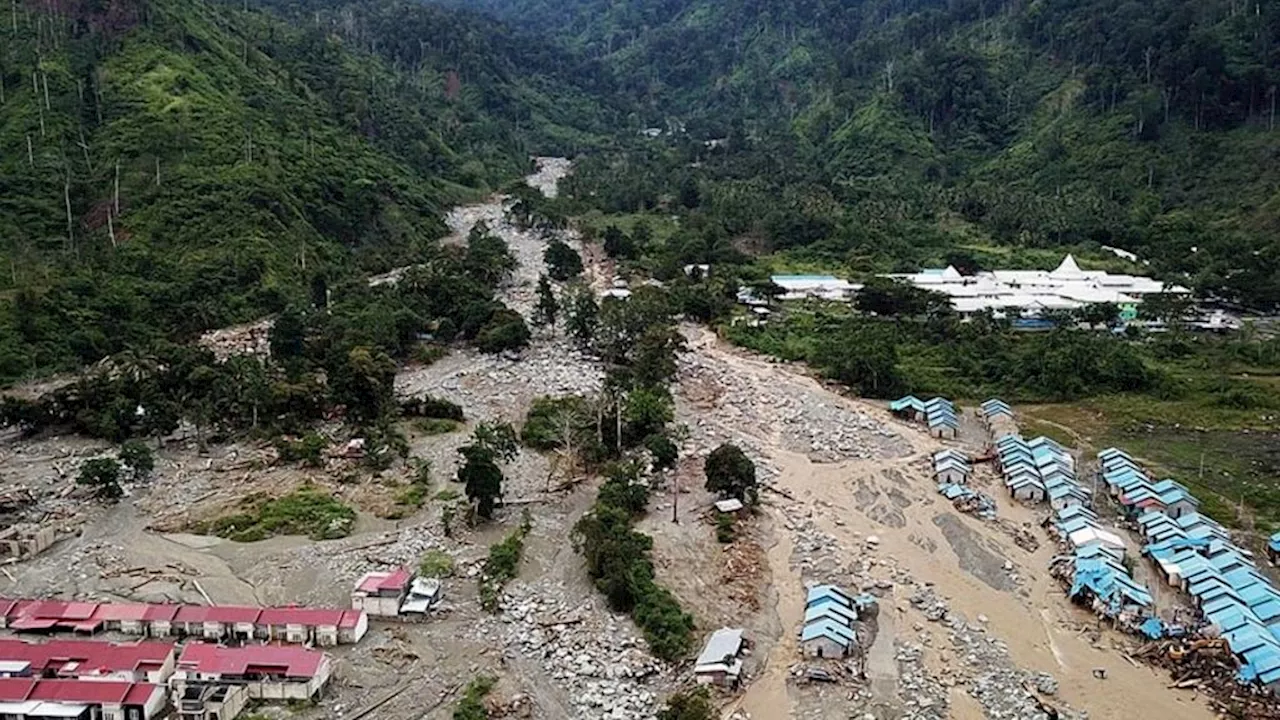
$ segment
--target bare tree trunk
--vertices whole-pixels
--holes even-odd
[[[86,163],[86,167],[91,175],[93,171],[93,168],[88,146],[84,139],[83,129],[79,130],[79,139],[78,143],[82,150]]]
[[[619,398],[616,403],[616,435],[615,442],[617,451],[621,454],[622,444],[622,407],[621,398]]]
[[[114,212],[118,217],[120,213],[120,161],[118,157],[115,165],[114,184]]]
[[[117,242],[113,224],[112,213],[109,209],[107,215],[107,221],[109,233],[113,249],[117,249]]]
[[[157,187],[161,186],[161,177],[160,160],[158,156],[155,159],[155,183]]]
[[[29,165],[34,168],[34,160],[32,139],[30,134],[27,134],[26,137],[28,153]]]
[[[70,185],[70,172],[67,168],[64,184],[64,197],[67,219],[67,231],[68,247],[74,250],[73,225],[73,217],[69,193]]]
[[[43,91],[45,103],[45,108],[51,111],[51,107],[49,93],[47,78],[47,74],[42,71],[43,87]]]
[[[673,472],[672,475],[673,510],[672,519],[673,524],[678,524],[678,497],[679,493],[678,480],[678,473]]]

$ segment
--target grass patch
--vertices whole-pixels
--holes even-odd
[[[413,425],[414,429],[423,434],[429,436],[441,435],[455,432],[464,426],[459,421],[442,418],[425,418],[414,421]]]
[[[251,542],[279,535],[304,535],[317,540],[341,538],[350,534],[356,518],[355,511],[337,499],[313,487],[305,486],[279,498],[267,498],[259,494],[244,499],[240,504],[241,511],[200,525],[197,531],[241,542]]]
[[[439,491],[435,496],[436,499],[443,502],[450,502],[458,499],[462,496],[457,490],[450,488],[446,488]]]
[[[420,562],[419,573],[422,577],[435,578],[442,578],[451,576],[454,571],[454,561],[448,554],[440,550],[428,550]]]
[[[483,566],[479,584],[479,593],[482,607],[489,612],[498,612],[501,592],[506,583],[517,576],[524,545],[524,540],[531,528],[531,518],[527,510],[522,517],[521,525],[514,530],[502,541],[490,547],[488,556]]]
[[[1216,406],[1201,398],[1170,401],[1116,395],[1077,404],[1018,407],[1020,427],[1026,435],[1046,426],[1041,419],[1069,427],[1081,436],[1082,442],[1071,443],[1085,451],[1087,460],[1098,450],[1110,446],[1120,447],[1139,459],[1156,478],[1171,477],[1186,485],[1202,501],[1201,511],[1230,527],[1268,532],[1280,527],[1280,486],[1274,480],[1280,473],[1280,432],[1259,427],[1268,424],[1255,412]]]

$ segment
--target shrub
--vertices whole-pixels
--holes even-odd
[[[96,497],[104,499],[117,499],[123,495],[123,490],[119,484],[121,468],[119,463],[113,458],[97,458],[86,461],[81,467],[76,483],[92,488]]]
[[[454,571],[454,563],[452,558],[445,552],[433,549],[426,553],[420,563],[419,574],[429,578],[442,578],[451,576]]]
[[[754,504],[757,500],[757,487],[756,470],[754,464],[737,446],[726,443],[715,449],[707,458],[705,462],[706,489],[719,494],[723,497],[734,497],[747,504]]]
[[[486,676],[481,676],[471,681],[466,688],[462,697],[452,715],[453,720],[488,720],[489,714],[483,703],[484,698],[488,695],[496,684],[496,679]]]
[[[717,541],[722,544],[730,544],[735,540],[736,534],[736,519],[734,515],[729,513],[718,513],[716,520],[716,533]]]
[[[510,533],[504,540],[490,547],[488,556],[483,566],[479,586],[479,591],[482,607],[489,612],[498,611],[501,588],[510,580],[517,576],[524,545],[524,540],[531,528],[531,518],[527,510],[522,517],[521,525]]]
[[[141,440],[133,439],[124,442],[119,449],[118,456],[119,460],[129,472],[130,477],[134,480],[140,480],[146,478],[154,469],[154,456],[149,446]]]
[[[300,462],[309,467],[321,467],[324,463],[323,454],[328,445],[328,441],[321,435],[311,432],[298,439],[287,437],[276,438],[274,444],[281,462]]]
[[[401,403],[401,412],[407,416],[450,420],[461,422],[465,420],[463,409],[460,405],[447,400],[426,395],[420,398],[411,398]]]
[[[523,319],[517,312],[504,308],[494,313],[477,335],[475,342],[478,349],[486,353],[496,353],[508,350],[517,350],[526,346],[531,338],[531,333]]]
[[[657,713],[657,720],[712,720],[716,717],[711,704],[709,694],[705,688],[698,688],[691,691],[675,693],[668,699],[664,708]]]

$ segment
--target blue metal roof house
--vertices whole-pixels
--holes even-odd
[[[816,607],[828,603],[837,603],[849,608],[853,607],[853,597],[837,586],[831,585],[818,585],[811,588],[808,592],[806,600],[806,608]]]
[[[806,657],[827,658],[843,658],[848,656],[857,645],[856,633],[849,627],[828,618],[821,618],[804,626],[801,633],[801,644]]]

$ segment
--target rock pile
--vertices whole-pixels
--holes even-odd
[[[668,689],[667,668],[648,653],[644,641],[627,620],[608,612],[600,598],[594,597],[578,602],[567,600],[571,595],[564,586],[544,578],[531,585],[517,584],[509,586],[503,602],[504,611],[498,617],[485,617],[472,628],[477,637],[491,641],[499,637],[506,653],[514,653],[540,664],[543,670],[567,696],[575,718],[607,720],[638,720],[651,717]]]
[[[785,449],[805,453],[814,461],[823,462],[900,456],[906,453],[906,446],[895,430],[868,414],[830,400],[830,395],[814,388],[808,380],[799,377],[778,383],[776,372],[767,379],[734,368],[719,358],[689,352],[680,358],[679,375],[682,395],[696,404],[699,415],[719,425],[756,438],[768,438],[780,433]]]

